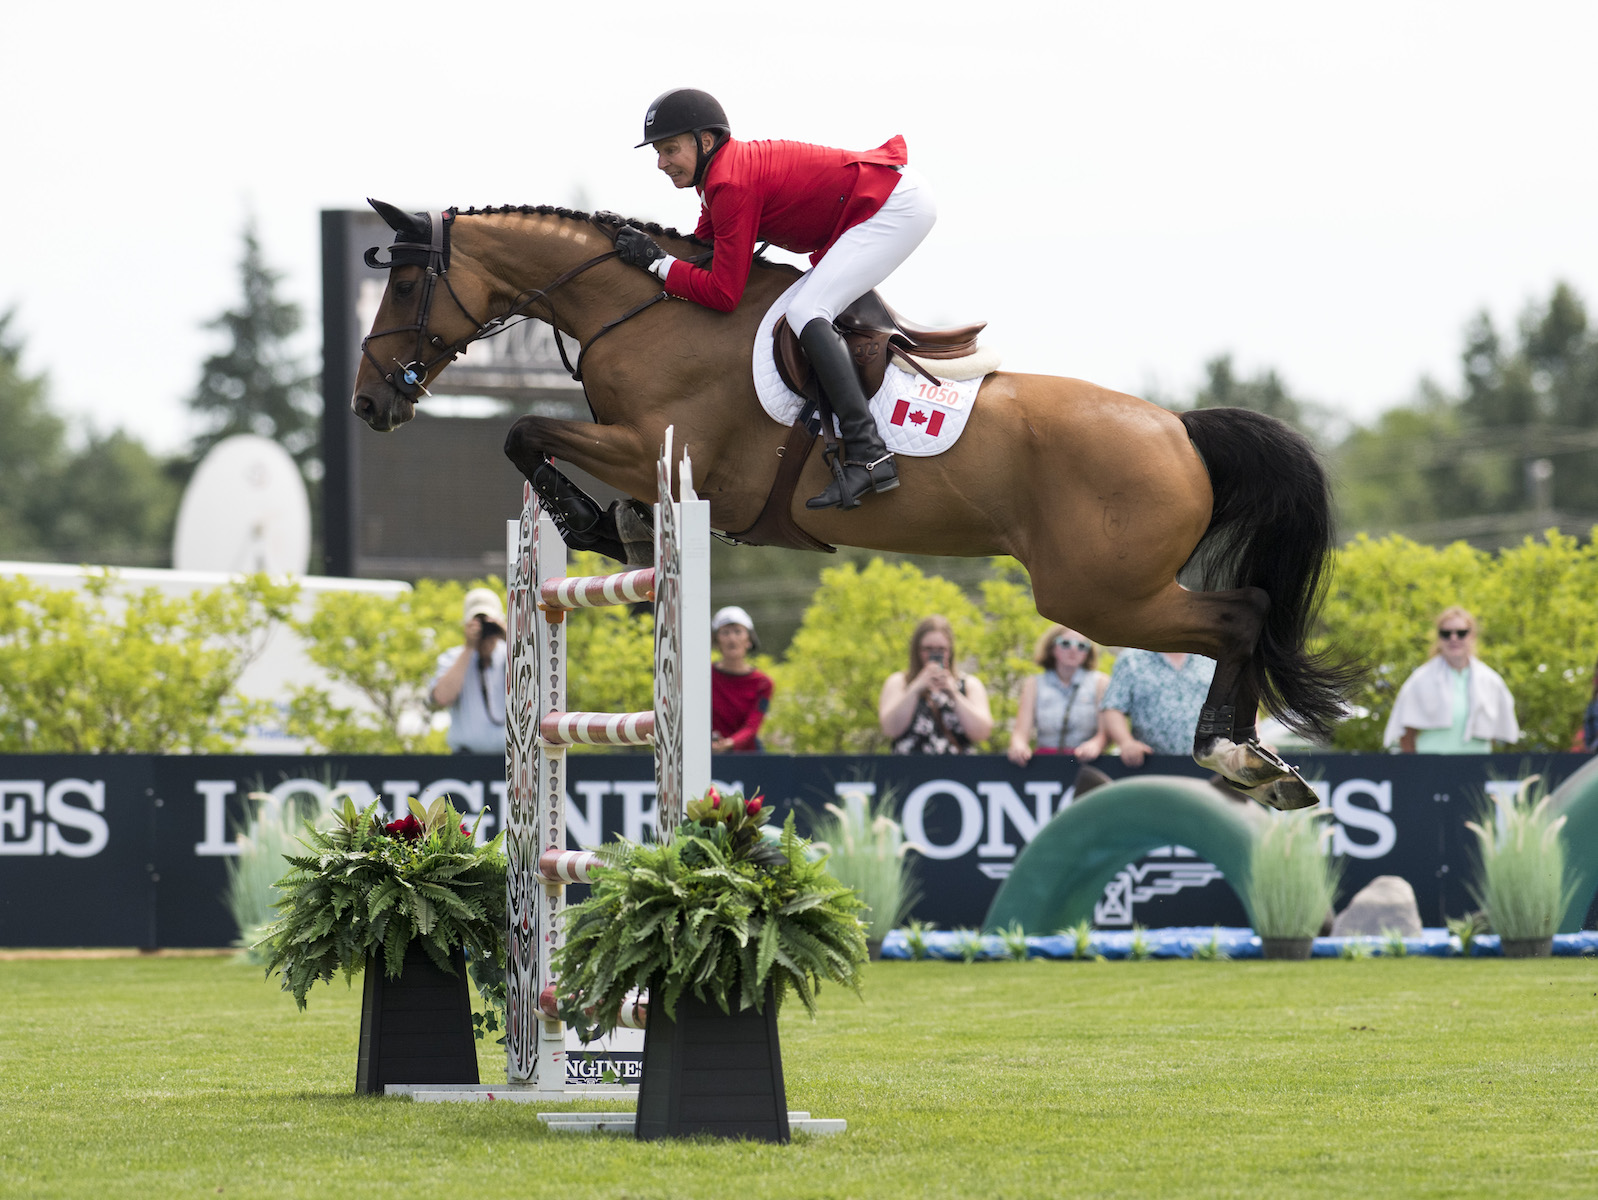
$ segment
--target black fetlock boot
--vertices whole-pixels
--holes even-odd
[[[844,450],[841,473],[821,494],[806,501],[807,509],[856,508],[865,492],[888,492],[899,485],[893,456],[888,452],[878,432],[848,350],[842,338],[825,318],[816,318],[807,323],[798,336],[805,355],[838,418]]]

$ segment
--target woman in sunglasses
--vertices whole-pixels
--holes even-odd
[[[1383,744],[1405,753],[1492,753],[1494,742],[1513,743],[1520,737],[1513,698],[1500,675],[1475,657],[1477,628],[1475,619],[1466,609],[1456,606],[1445,609],[1436,620],[1436,637],[1429,660],[1413,672],[1400,689],[1384,734]]]
[[[1038,641],[1033,658],[1042,672],[1023,681],[1016,718],[1007,753],[1011,762],[1025,766],[1033,755],[1072,755],[1085,748],[1085,758],[1097,757],[1105,740],[1099,736],[1099,708],[1110,677],[1097,669],[1097,648],[1084,635],[1060,625],[1052,625]],[[1038,742],[1035,752],[1031,745],[1035,729]]]

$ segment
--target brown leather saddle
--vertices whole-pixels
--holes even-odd
[[[830,423],[822,418],[820,393],[798,339],[784,317],[777,322],[773,332],[773,352],[779,375],[790,389],[808,400],[779,452],[779,463],[773,485],[758,517],[748,529],[727,535],[740,542],[756,545],[773,545],[832,553],[835,547],[802,531],[792,518],[792,503],[798,480],[819,432],[833,438]],[[947,361],[973,354],[986,321],[942,331],[920,326],[900,316],[873,290],[852,303],[833,322],[850,350],[867,397],[879,391],[894,351],[930,381],[939,382],[918,360]]]
[[[833,322],[850,350],[866,395],[871,397],[880,389],[893,351],[897,351],[931,382],[938,382],[917,360],[946,361],[965,357],[975,352],[979,334],[985,329],[986,321],[940,331],[915,324],[895,312],[874,289],[850,304]],[[784,317],[779,319],[773,331],[774,358],[780,377],[793,392],[806,396],[812,374],[796,333]]]

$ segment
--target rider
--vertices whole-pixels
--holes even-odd
[[[624,226],[614,243],[623,261],[658,275],[667,293],[724,312],[734,311],[743,296],[757,241],[811,255],[812,267],[793,294],[785,314],[838,418],[844,446],[842,489],[836,477],[821,494],[807,501],[807,508],[856,507],[865,491],[884,492],[898,486],[896,467],[877,430],[846,344],[832,326],[837,313],[879,284],[908,257],[935,224],[936,210],[930,191],[908,164],[905,140],[898,134],[877,149],[855,152],[790,141],[739,141],[732,138],[724,109],[713,97],[698,89],[675,89],[659,96],[646,112],[643,143],[656,149],[659,169],[679,188],[696,187],[703,199],[696,236],[713,243],[715,253],[708,269],[672,257],[640,230]]]

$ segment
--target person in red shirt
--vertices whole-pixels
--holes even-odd
[[[907,147],[901,135],[870,151],[847,151],[798,142],[734,140],[723,108],[713,97],[696,89],[674,89],[657,98],[646,113],[643,142],[657,151],[657,164],[677,188],[696,188],[703,201],[696,236],[713,244],[712,264],[703,268],[668,255],[645,233],[627,225],[618,232],[615,245],[623,261],[658,275],[667,293],[726,313],[734,310],[742,299],[758,241],[811,256],[812,267],[792,296],[786,315],[838,419],[844,447],[842,468],[823,493],[807,501],[807,508],[855,508],[866,492],[886,492],[898,486],[896,467],[879,434],[847,348],[831,323],[840,311],[882,282],[922,242],[937,218],[930,189],[907,164]]]
[[[712,748],[714,753],[758,752],[762,749],[758,735],[773,692],[772,679],[747,661],[758,645],[749,613],[739,606],[728,606],[719,610],[712,619],[712,630],[720,658],[712,667]]]

